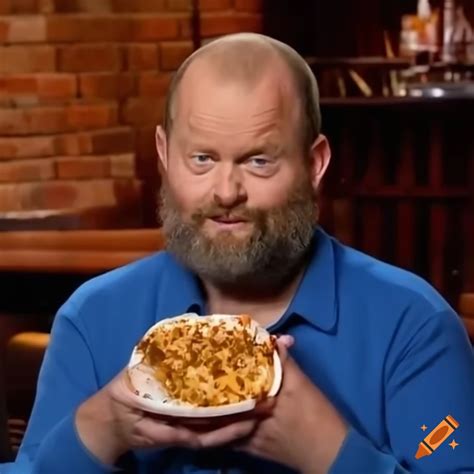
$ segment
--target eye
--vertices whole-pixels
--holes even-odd
[[[198,154],[194,154],[191,158],[194,164],[198,166],[208,165],[212,162],[212,158],[210,155],[202,153],[203,154],[199,153]]]
[[[253,157],[248,160],[249,164],[253,167],[258,168],[263,168],[268,166],[272,163],[271,162],[270,160],[264,157]]]

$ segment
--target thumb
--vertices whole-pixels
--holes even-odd
[[[292,347],[294,343],[294,339],[292,336],[288,335],[283,335],[277,338],[277,348],[280,359],[282,364],[286,363],[285,362],[288,357],[288,349]]]

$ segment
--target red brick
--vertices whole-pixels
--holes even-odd
[[[40,101],[67,99],[71,99],[75,97],[77,92],[76,79],[75,75],[61,74],[38,74],[34,75],[7,75],[0,78],[0,92],[9,97],[24,97],[32,96],[36,98]]]
[[[83,155],[130,152],[134,149],[134,139],[132,130],[128,127],[118,127],[109,129],[69,134],[56,137],[55,146],[58,155]]]
[[[143,204],[142,195],[142,184],[139,180],[123,179],[118,179],[118,178],[114,180],[114,188],[116,200],[119,206],[123,205],[128,207],[136,205],[139,203]],[[136,212],[135,210],[132,212]]]
[[[48,75],[46,74],[37,76],[38,92],[38,96],[42,99],[67,99],[76,97],[77,93],[77,80],[76,76],[68,74],[54,74]]]
[[[193,26],[192,22],[191,15],[189,15],[179,20],[179,38],[188,39],[192,38],[193,30]]]
[[[20,194],[19,189],[19,185],[15,184],[0,184],[0,212],[15,211],[21,210]]]
[[[37,6],[36,6],[38,13],[49,14],[54,13],[55,11],[55,4],[58,0],[36,0]]]
[[[43,72],[49,72],[56,70],[56,53],[54,48],[50,46],[8,46],[6,47],[0,47],[0,74]]]
[[[262,12],[263,10],[262,0],[234,0],[235,2],[235,8],[237,11],[254,12]]]
[[[126,102],[121,111],[121,118],[123,123],[135,126],[150,125],[155,125],[162,121],[164,103],[164,99],[146,98],[129,98]]]
[[[155,143],[156,125],[141,127],[136,129],[136,170],[137,176],[146,180],[149,179],[156,179],[158,176],[158,167],[156,164],[156,148]]]
[[[110,155],[111,176],[117,178],[131,178],[136,176],[135,161],[135,155],[130,153],[131,154]]]
[[[220,11],[224,10],[231,9],[233,5],[233,0],[200,0],[199,6],[201,12],[208,11]]]
[[[66,108],[62,107],[36,107],[21,109],[4,109],[0,115],[0,135],[10,136],[15,135],[44,134],[60,133],[75,130],[85,130],[93,128],[106,128],[117,124],[117,107],[113,104],[102,104],[74,104]]]
[[[132,71],[143,70],[158,70],[158,60],[159,56],[158,51],[158,46],[154,44],[132,44],[127,47],[127,68]]]
[[[167,0],[167,7],[168,11],[190,11],[192,8],[192,1],[190,0]]]
[[[82,10],[83,6],[82,7],[82,2],[78,2],[77,0],[50,0],[50,5],[53,12],[58,13],[76,13]]]
[[[36,94],[37,90],[37,85],[36,76],[32,75],[9,75],[0,77],[0,90],[4,94],[9,96],[23,94]]]
[[[8,42],[7,41],[7,40],[9,32],[9,22],[4,19],[0,19],[0,44]]]
[[[193,46],[192,42],[186,41],[180,41],[178,42],[168,42],[160,44],[160,66],[161,70],[166,71],[172,71],[178,69],[182,63],[193,51]]]
[[[12,0],[0,0],[0,15],[6,15],[10,13],[11,11],[12,6],[11,3]]]
[[[138,85],[138,96],[165,97],[168,91],[172,76],[170,74],[154,73],[145,73],[140,75]]]
[[[67,109],[67,123],[72,129],[79,130],[84,130],[98,128],[105,128],[113,126],[117,124],[117,106],[114,104],[74,104]]]
[[[132,34],[132,24],[129,15],[121,15],[111,14],[109,15],[97,15],[86,17],[83,22],[83,28],[81,32],[81,41],[92,42],[96,41],[113,42],[129,42]]]
[[[11,161],[0,163],[0,182],[9,182],[11,183],[32,181],[49,180],[55,178],[55,170],[53,161],[48,159],[43,159],[39,160]]]
[[[142,202],[148,215],[153,216],[156,212],[156,191],[160,186],[160,181],[159,168],[157,165],[155,141],[155,129],[151,127],[150,133],[146,133],[148,139],[144,140],[142,134],[142,129],[138,130],[137,141],[141,143],[140,150],[140,155],[137,151],[136,162],[136,173],[138,177],[144,180],[143,198]],[[153,223],[152,218],[147,225],[152,225]]]
[[[41,8],[45,2],[45,0],[11,0],[11,14],[32,14],[42,12]]]
[[[115,45],[85,44],[77,44],[79,45],[66,46],[58,48],[58,69],[65,72],[112,71],[120,71],[122,68],[122,52],[120,47]]]
[[[57,174],[59,179],[80,179],[103,178],[110,177],[111,171],[110,161],[108,156],[83,156],[81,157],[72,157],[57,159],[56,162],[56,166]]]
[[[69,130],[66,120],[66,116],[65,109],[60,107],[37,107],[29,109],[4,109],[0,115],[0,135],[10,136],[13,135],[25,135],[38,134],[57,133]]]
[[[112,180],[96,179],[98,180],[72,181],[54,181],[39,183],[25,183],[0,185],[0,211],[17,210],[53,209],[104,206],[111,206],[116,205],[119,199],[116,181]],[[139,182],[129,180],[120,182],[120,191],[132,194],[139,195],[140,191]]]
[[[8,24],[8,29],[6,41],[9,43],[34,43],[45,42],[46,38],[46,20],[44,16],[34,15],[36,16],[25,16],[17,15],[15,16],[11,16],[6,20]]]
[[[54,137],[16,137],[12,138],[4,137],[0,137],[0,160],[3,159],[29,158],[34,157],[45,157],[54,155],[55,153]]]
[[[20,13],[24,14],[25,13],[36,13],[36,1],[38,0],[10,0],[11,7],[10,8],[12,13],[16,14]]]
[[[128,16],[124,16],[109,14],[96,15],[78,14],[66,14],[64,15],[52,15],[47,17],[47,39],[51,42],[111,42],[121,42],[129,40],[130,36],[130,20]]]
[[[214,13],[210,14],[204,14],[201,19],[201,33],[202,37],[210,37],[239,32],[261,32],[262,26],[262,19],[261,15],[243,13],[239,14],[235,13]]]
[[[66,16],[64,15],[53,15],[48,17],[47,26],[47,40],[50,42],[76,42],[80,40],[81,36],[81,31],[84,19],[75,15]]]
[[[107,98],[113,98],[122,99],[136,94],[136,76],[133,74],[117,74],[101,73],[99,74],[81,74],[79,77],[79,88],[81,97],[86,99]]]
[[[135,41],[157,41],[177,38],[179,35],[179,23],[180,17],[173,15],[162,15],[153,17],[143,16],[133,17],[131,20],[131,38]]]
[[[111,0],[112,6],[112,10],[115,12],[125,13],[138,12],[138,13],[145,12],[161,12],[167,10],[166,5],[166,0]]]
[[[132,130],[127,127],[98,131],[94,132],[90,135],[91,153],[102,154],[107,152],[110,153],[116,153],[129,152],[134,149],[134,135]]]
[[[70,13],[79,12],[96,13],[111,12],[111,7],[109,0],[81,0],[79,1],[75,0],[48,0],[51,4],[52,10],[58,13]]]

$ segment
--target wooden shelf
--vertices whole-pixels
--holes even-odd
[[[0,233],[0,271],[54,273],[97,273],[109,270],[136,260],[164,248],[164,239],[159,229],[139,229],[133,230],[31,231],[7,232]]]
[[[387,107],[404,109],[406,107],[420,106],[420,108],[427,107],[457,107],[472,108],[474,101],[474,97],[467,96],[462,98],[451,98],[447,97],[435,98],[397,97],[373,97],[369,98],[361,97],[324,97],[320,99],[321,108],[383,108]]]

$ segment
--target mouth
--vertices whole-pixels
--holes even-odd
[[[211,216],[209,219],[216,224],[221,228],[231,229],[240,227],[245,225],[249,223],[246,219],[236,216]]]
[[[211,217],[211,219],[216,222],[223,224],[234,224],[248,222],[244,219],[239,217],[227,216],[215,216]]]

